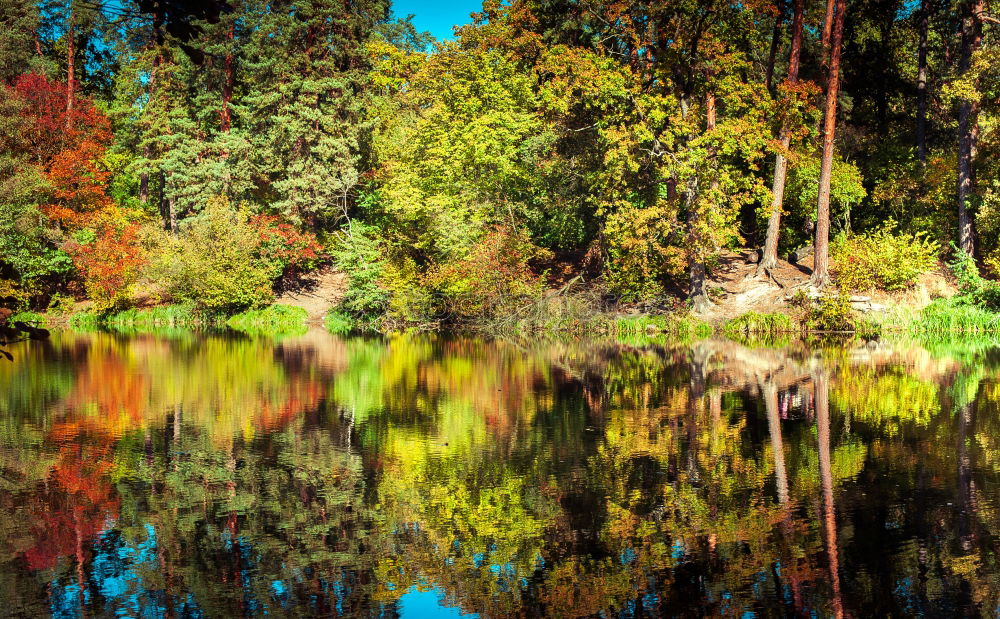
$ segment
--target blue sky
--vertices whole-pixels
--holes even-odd
[[[413,22],[418,31],[428,31],[438,39],[454,39],[452,27],[471,22],[470,13],[481,10],[482,4],[481,0],[434,1],[408,0],[393,0],[393,12],[399,17],[404,17],[409,14],[415,14]]]

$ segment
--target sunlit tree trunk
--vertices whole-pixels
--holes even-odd
[[[826,10],[821,38],[821,45],[822,63],[824,68],[828,70],[828,62],[830,54],[830,47],[836,6],[838,0],[827,0],[826,6]]]
[[[777,254],[784,195],[787,173],[787,159],[785,155],[791,143],[791,130],[786,123],[781,128],[781,149],[775,157],[775,169],[773,181],[771,210],[763,253],[757,274],[765,274],[767,269],[774,269],[777,265]],[[787,82],[796,85],[798,78],[801,50],[804,0],[794,0],[791,43]]]
[[[958,162],[957,195],[958,199],[959,245],[961,249],[970,255],[974,254],[975,246],[973,222],[969,207],[969,201],[974,192],[974,173],[977,137],[978,137],[978,101],[962,100],[959,110]],[[970,70],[972,57],[981,44],[981,25],[980,21],[984,6],[983,0],[972,0],[966,4],[966,14],[963,19],[962,30],[962,47],[959,68],[961,75]]]
[[[814,267],[811,282],[816,287],[824,286],[830,282],[829,261],[830,197],[837,107],[842,39],[846,7],[846,0],[837,0],[830,49],[830,57],[824,113],[823,138],[823,149],[819,182],[814,251]]]

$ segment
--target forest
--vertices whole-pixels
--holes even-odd
[[[336,3],[323,0],[0,0],[0,304],[16,312],[87,312],[96,319],[137,308],[179,307],[199,315],[225,316],[266,307],[312,272],[324,269],[344,274],[344,290],[326,323],[374,327],[551,323],[553,311],[571,320],[627,305],[658,313],[704,312],[720,299],[710,280],[734,251],[755,250],[750,277],[782,286],[773,272],[791,255],[811,253],[810,290],[850,293],[909,290],[922,274],[950,265],[960,293],[932,310],[990,313],[1000,306],[1000,241],[999,20],[987,0],[683,0],[620,2],[577,0],[488,0],[452,40],[437,41],[381,0]]]

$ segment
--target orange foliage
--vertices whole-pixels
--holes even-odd
[[[106,527],[108,521],[117,519],[121,502],[108,476],[113,464],[111,449],[104,441],[97,445],[68,444],[61,449],[58,462],[53,469],[47,489],[41,496],[42,500],[32,506],[38,514],[31,532],[36,543],[24,553],[28,564],[33,569],[46,569],[54,567],[62,556],[75,556],[78,564],[82,564],[85,544]],[[65,436],[67,431],[56,432]]]
[[[66,85],[49,80],[44,75],[28,74],[18,77],[11,89],[15,95],[26,102],[34,125],[30,138],[33,160],[42,167],[52,187],[54,202],[43,208],[49,218],[71,228],[79,228],[88,225],[94,214],[113,204],[104,191],[110,174],[103,164],[103,157],[112,137],[109,119],[86,99],[78,99],[71,110],[66,110]]]
[[[260,241],[260,252],[262,256],[274,259],[280,262],[283,268],[311,268],[320,257],[323,251],[322,246],[314,235],[308,232],[300,232],[289,224],[280,222],[278,216],[257,215],[250,218],[250,223],[257,231]]]
[[[135,223],[120,225],[106,219],[97,223],[95,240],[86,244],[71,242],[65,246],[76,267],[83,277],[88,296],[103,308],[108,308],[129,295],[131,287],[139,277],[142,268],[147,262],[139,237],[139,225]]]

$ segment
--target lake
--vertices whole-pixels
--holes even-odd
[[[387,617],[551,617],[996,615],[1000,604],[1000,385],[1000,348],[984,342],[884,342],[744,344],[729,341],[499,340],[421,334],[342,338],[312,330],[303,336],[274,339],[183,332],[143,335],[55,333],[49,341],[13,344],[14,363],[0,363],[0,615],[23,616],[227,617],[240,615]]]

